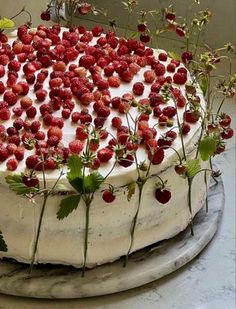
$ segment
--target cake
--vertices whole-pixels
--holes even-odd
[[[179,60],[171,59],[164,50],[154,50],[133,39],[118,38],[111,32],[104,34],[101,27],[96,25],[90,33],[82,27],[67,29],[55,25],[50,28],[41,25],[36,29],[29,29],[25,26],[20,27],[17,33],[10,35],[6,44],[1,44],[0,55],[0,135],[0,190],[1,206],[0,227],[7,245],[7,252],[0,252],[0,256],[11,258],[24,263],[46,263],[72,265],[76,267],[92,267],[113,261],[154,243],[173,237],[191,225],[192,219],[205,203],[210,172],[208,161],[204,162],[199,157],[198,143],[202,133],[201,117],[204,113],[205,103],[201,90],[192,82],[190,74]]]

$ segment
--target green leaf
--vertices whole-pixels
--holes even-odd
[[[9,251],[8,250],[6,242],[5,243],[1,230],[0,232],[0,251],[5,252]]]
[[[130,201],[132,197],[135,192],[136,184],[136,182],[131,182],[133,183],[128,184],[127,188],[128,188],[127,200]]]
[[[71,195],[61,200],[59,207],[59,209],[57,213],[57,217],[60,221],[61,220],[68,216],[73,210],[77,209],[78,205],[80,201],[80,195]]]
[[[104,180],[104,178],[101,174],[97,172],[94,172],[90,174],[89,175],[84,177],[84,189],[86,193],[92,193],[99,189],[101,185]]]
[[[200,87],[203,92],[203,93],[205,97],[208,87],[208,80],[204,75],[200,80],[199,85],[200,83]]]
[[[68,165],[69,171],[67,174],[68,181],[70,182],[77,178],[82,178],[82,172],[83,164],[81,159],[78,155],[72,154],[74,155],[71,155],[68,161]]]
[[[13,27],[15,26],[14,22],[10,19],[3,17],[5,18],[0,19],[0,29],[14,28]]]
[[[181,60],[181,56],[178,54],[174,52],[168,52],[168,56],[173,59],[176,60],[182,61]]]
[[[34,192],[36,192],[40,189],[36,187],[29,187],[25,185],[22,181],[22,176],[19,174],[12,174],[14,175],[9,175],[5,177],[6,183],[9,184],[9,188],[17,193],[17,194],[22,195],[28,194]]]
[[[200,170],[201,168],[200,164],[200,160],[198,159],[192,159],[194,160],[190,160],[186,162],[187,168],[187,174],[188,178],[192,179]]]
[[[82,193],[83,193],[83,178],[81,177],[76,177],[78,178],[74,178],[74,179],[69,181],[71,185],[77,192]]]
[[[201,157],[202,160],[205,161],[206,161],[215,153],[217,145],[217,142],[213,136],[205,136],[200,142],[199,146],[199,150]]]

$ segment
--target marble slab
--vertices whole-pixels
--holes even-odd
[[[126,290],[146,284],[173,272],[181,267],[198,255],[214,236],[220,221],[223,212],[224,204],[224,188],[221,179],[217,185],[213,184],[209,190],[208,199],[209,209],[207,214],[205,207],[198,213],[194,219],[194,236],[191,236],[188,229],[171,239],[156,244],[132,254],[129,260],[127,267],[123,268],[123,260],[122,259],[110,264],[103,265],[87,271],[84,278],[81,277],[81,271],[72,267],[64,266],[41,265],[35,267],[29,278],[27,271],[29,266],[7,260],[0,261],[0,293],[12,295],[39,298],[78,298],[110,294]]]

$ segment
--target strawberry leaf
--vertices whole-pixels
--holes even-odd
[[[133,182],[127,185],[128,192],[127,196],[127,200],[130,201],[135,192],[136,184],[136,182]]]
[[[201,158],[203,161],[207,161],[214,153],[216,150],[217,145],[217,141],[211,136],[205,136],[200,142],[199,146],[199,150],[201,157]]]
[[[6,242],[5,243],[1,230],[0,232],[0,251],[5,252],[9,251],[8,250]]]
[[[71,155],[68,161],[68,165],[67,165],[69,170],[67,174],[67,179],[68,177],[69,182],[77,178],[81,178],[82,176],[82,172],[83,164],[81,158],[77,155]]]
[[[6,182],[9,186],[9,188],[17,193],[17,194],[22,195],[23,195],[39,191],[39,188],[35,187],[29,187],[24,184],[22,180],[22,175],[18,174],[12,174],[14,175],[9,175],[5,177]]]
[[[188,178],[193,179],[195,175],[199,172],[201,168],[200,164],[200,160],[198,159],[192,159],[194,160],[190,160],[186,162],[187,168],[187,174]]]
[[[89,175],[84,177],[84,189],[86,193],[92,193],[99,189],[101,185],[104,180],[104,178],[101,174],[97,172],[94,172],[90,174]]]
[[[0,19],[0,28],[1,30],[6,29],[13,28],[15,26],[14,22],[10,19],[3,17],[5,18]]]
[[[78,205],[80,201],[80,195],[71,195],[61,200],[59,207],[59,209],[57,213],[57,217],[60,221],[61,220],[68,216],[73,210],[77,209]]]

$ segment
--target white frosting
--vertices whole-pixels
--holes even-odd
[[[131,223],[136,211],[138,203],[138,187],[130,202],[127,202],[127,192],[123,186],[137,179],[137,172],[134,164],[127,169],[117,165],[106,181],[120,188],[116,195],[116,200],[111,204],[105,204],[101,197],[101,192],[96,193],[90,210],[90,224],[88,246],[87,266],[92,266],[114,260],[127,253],[129,247]],[[132,251],[142,248],[158,241],[172,237],[184,229],[189,224],[191,217],[187,202],[187,193],[188,189],[187,180],[182,178],[174,172],[173,163],[178,157],[170,148],[165,153],[165,159],[160,165],[152,166],[151,174],[157,174],[164,179],[168,179],[168,183],[171,189],[172,198],[166,205],[162,205],[156,201],[154,194],[155,184],[159,180],[153,177],[148,180],[144,187],[141,205],[137,223]],[[62,196],[55,196],[49,198],[42,224],[37,253],[36,262],[69,264],[79,267],[83,264],[84,237],[85,231],[85,206],[81,200],[77,209],[67,218],[62,221],[57,220],[56,214]],[[7,187],[4,179],[8,172],[4,162],[0,166],[0,185],[1,211],[0,226],[8,246],[8,252],[0,254],[0,256],[11,257],[23,262],[30,262],[37,225],[42,204],[42,197],[37,197],[35,205],[29,202],[26,198],[18,196]],[[203,206],[206,190],[202,172],[194,179],[192,199],[192,217]],[[119,88],[110,88],[112,97],[119,96],[126,92],[130,92],[134,83],[143,80],[143,73],[148,69],[146,65],[134,78],[130,84],[123,83]],[[191,132],[184,137],[184,143],[189,152],[193,149],[199,135],[200,123],[191,125]],[[75,133],[76,125],[72,125],[70,120],[65,120],[63,143],[67,145],[70,141],[75,139]],[[107,163],[102,165],[99,172],[105,176],[110,170],[115,161],[111,160]],[[48,185],[54,183],[58,176],[58,170],[46,174]],[[106,123],[107,130],[115,135],[115,131],[108,120],[117,114],[113,110]],[[147,159],[147,153],[142,149],[138,149],[137,154],[139,162]],[[173,147],[181,153],[181,141],[179,137],[173,142]],[[150,85],[145,84],[145,93],[137,99],[147,97],[150,91]],[[171,128],[157,128],[157,138]],[[23,160],[18,167],[17,172],[24,170],[25,164]],[[150,126],[156,124],[158,118],[151,118],[149,122]],[[179,119],[183,121],[183,109],[178,109]],[[29,95],[35,101],[35,95],[31,89]],[[80,111],[81,107],[77,103],[74,111]],[[68,185],[65,175],[60,181]],[[135,117],[136,109],[132,107],[131,113]],[[12,119],[3,124],[10,127]],[[101,143],[101,148],[107,145],[107,140]],[[124,124],[126,124],[125,116],[120,115]],[[44,89],[49,90],[46,80]],[[203,107],[204,101],[200,93]],[[175,105],[172,101],[167,105]],[[26,157],[31,153],[27,150]],[[55,116],[61,116],[58,111]],[[165,74],[173,76],[169,73]],[[88,108],[92,111],[92,107]]]

